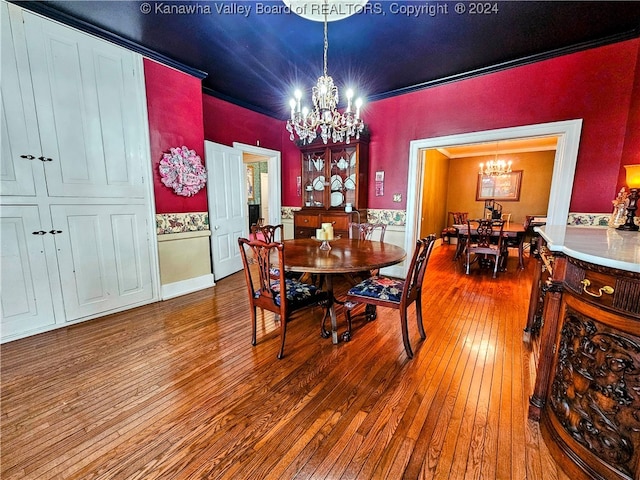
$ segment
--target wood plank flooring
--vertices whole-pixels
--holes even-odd
[[[271,313],[259,315],[258,345],[252,348],[247,298],[242,272],[221,280],[214,288],[14,342],[1,345],[1,478],[6,479],[461,479],[568,479],[548,454],[536,423],[527,420],[528,397],[532,389],[532,354],[522,339],[534,261],[527,261],[527,270],[518,271],[516,255],[510,258],[507,271],[492,280],[490,272],[474,268],[468,277],[452,258],[454,246],[435,248],[426,274],[424,298],[426,340],[420,343],[412,306],[410,331],[415,357],[410,361],[404,353],[397,311],[379,308],[378,320],[367,323],[357,314],[351,342],[335,345],[319,336],[320,307],[289,323],[284,360],[275,359],[279,346],[278,327]],[[339,310],[340,330],[346,323]]]

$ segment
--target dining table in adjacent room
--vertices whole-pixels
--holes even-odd
[[[289,271],[322,275],[324,279],[325,288],[329,294],[329,312],[331,323],[331,337],[334,344],[338,344],[337,322],[335,308],[336,299],[333,292],[333,279],[335,275],[347,275],[381,268],[400,263],[407,257],[404,249],[396,245],[378,241],[344,238],[329,240],[330,250],[319,249],[322,243],[312,238],[301,238],[284,241],[285,249],[285,270]]]
[[[524,269],[524,239],[526,231],[523,224],[515,223],[505,223],[503,229],[503,238],[506,238],[508,242],[508,246],[513,246],[518,248],[519,269]],[[467,224],[458,224],[452,226],[458,230],[458,242],[455,254],[454,255],[454,261],[463,253],[466,240],[468,228]],[[493,234],[498,236],[499,230],[497,227]],[[472,235],[477,234],[473,228],[471,232]],[[503,258],[504,264],[506,267],[506,258]]]

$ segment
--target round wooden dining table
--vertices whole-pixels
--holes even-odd
[[[326,289],[330,297],[328,310],[331,321],[331,337],[334,344],[338,343],[337,321],[334,305],[336,301],[333,292],[333,277],[338,274],[345,274],[361,272],[385,267],[400,263],[407,257],[404,249],[393,244],[376,241],[344,238],[330,241],[331,250],[320,250],[321,242],[314,239],[301,239],[285,240],[285,271],[319,274],[324,276]]]

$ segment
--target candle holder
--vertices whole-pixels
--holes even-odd
[[[626,180],[630,190],[628,200],[626,219],[625,223],[616,228],[623,231],[638,231],[639,227],[634,223],[635,213],[637,209],[638,193],[640,186],[640,164],[636,165],[625,165],[626,173]]]
[[[332,247],[331,248],[330,242],[333,241],[338,240],[342,237],[340,236],[336,236],[329,240],[325,239],[320,239],[316,237],[310,237],[314,240],[321,242],[320,247],[319,245],[319,250],[326,251],[330,251]]]

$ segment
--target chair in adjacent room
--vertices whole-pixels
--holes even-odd
[[[285,278],[284,271],[285,247],[283,243],[274,242],[268,243],[258,240],[250,240],[239,237],[238,242],[243,263],[249,298],[252,326],[252,345],[257,345],[257,326],[256,307],[273,312],[280,316],[280,330],[281,344],[277,359],[283,359],[287,324],[292,313],[301,309],[319,305],[328,306],[328,294],[311,284],[304,283],[294,279]],[[275,279],[273,273],[276,269],[279,273]],[[285,292],[283,300],[281,292]]]
[[[504,240],[503,235],[504,223],[502,220],[480,219],[478,220],[467,220],[467,242],[465,247],[466,263],[466,274],[470,274],[470,265],[477,261],[481,264],[488,264],[489,257],[493,257],[493,278],[497,276],[497,271],[501,263],[500,260],[502,255],[505,254],[503,243]],[[474,258],[472,262],[471,258],[472,254]],[[475,230],[475,234],[471,233]]]
[[[443,239],[443,242],[449,243],[451,242],[450,238],[455,236],[457,243],[453,259],[457,260],[464,250],[464,246],[466,242],[466,235],[460,235],[458,228],[454,225],[463,225],[467,223],[468,216],[468,212],[449,212],[449,216],[452,220],[452,224],[444,229],[441,235]]]
[[[354,286],[347,292],[345,307],[349,336],[352,328],[351,310],[359,303],[369,305],[387,307],[399,310],[401,329],[404,346],[407,356],[413,359],[413,353],[409,338],[407,321],[408,317],[408,307],[415,302],[418,331],[422,339],[426,338],[422,317],[422,307],[421,298],[423,281],[427,266],[436,238],[434,233],[425,238],[418,240],[410,264],[406,280],[401,280],[383,276],[375,276],[368,278]],[[373,319],[377,314],[367,309],[368,319]]]
[[[448,222],[447,226],[442,230],[441,235],[444,243],[450,243],[451,237],[458,237],[458,229],[453,225],[461,225],[466,223],[468,216],[468,212],[448,212]]]

